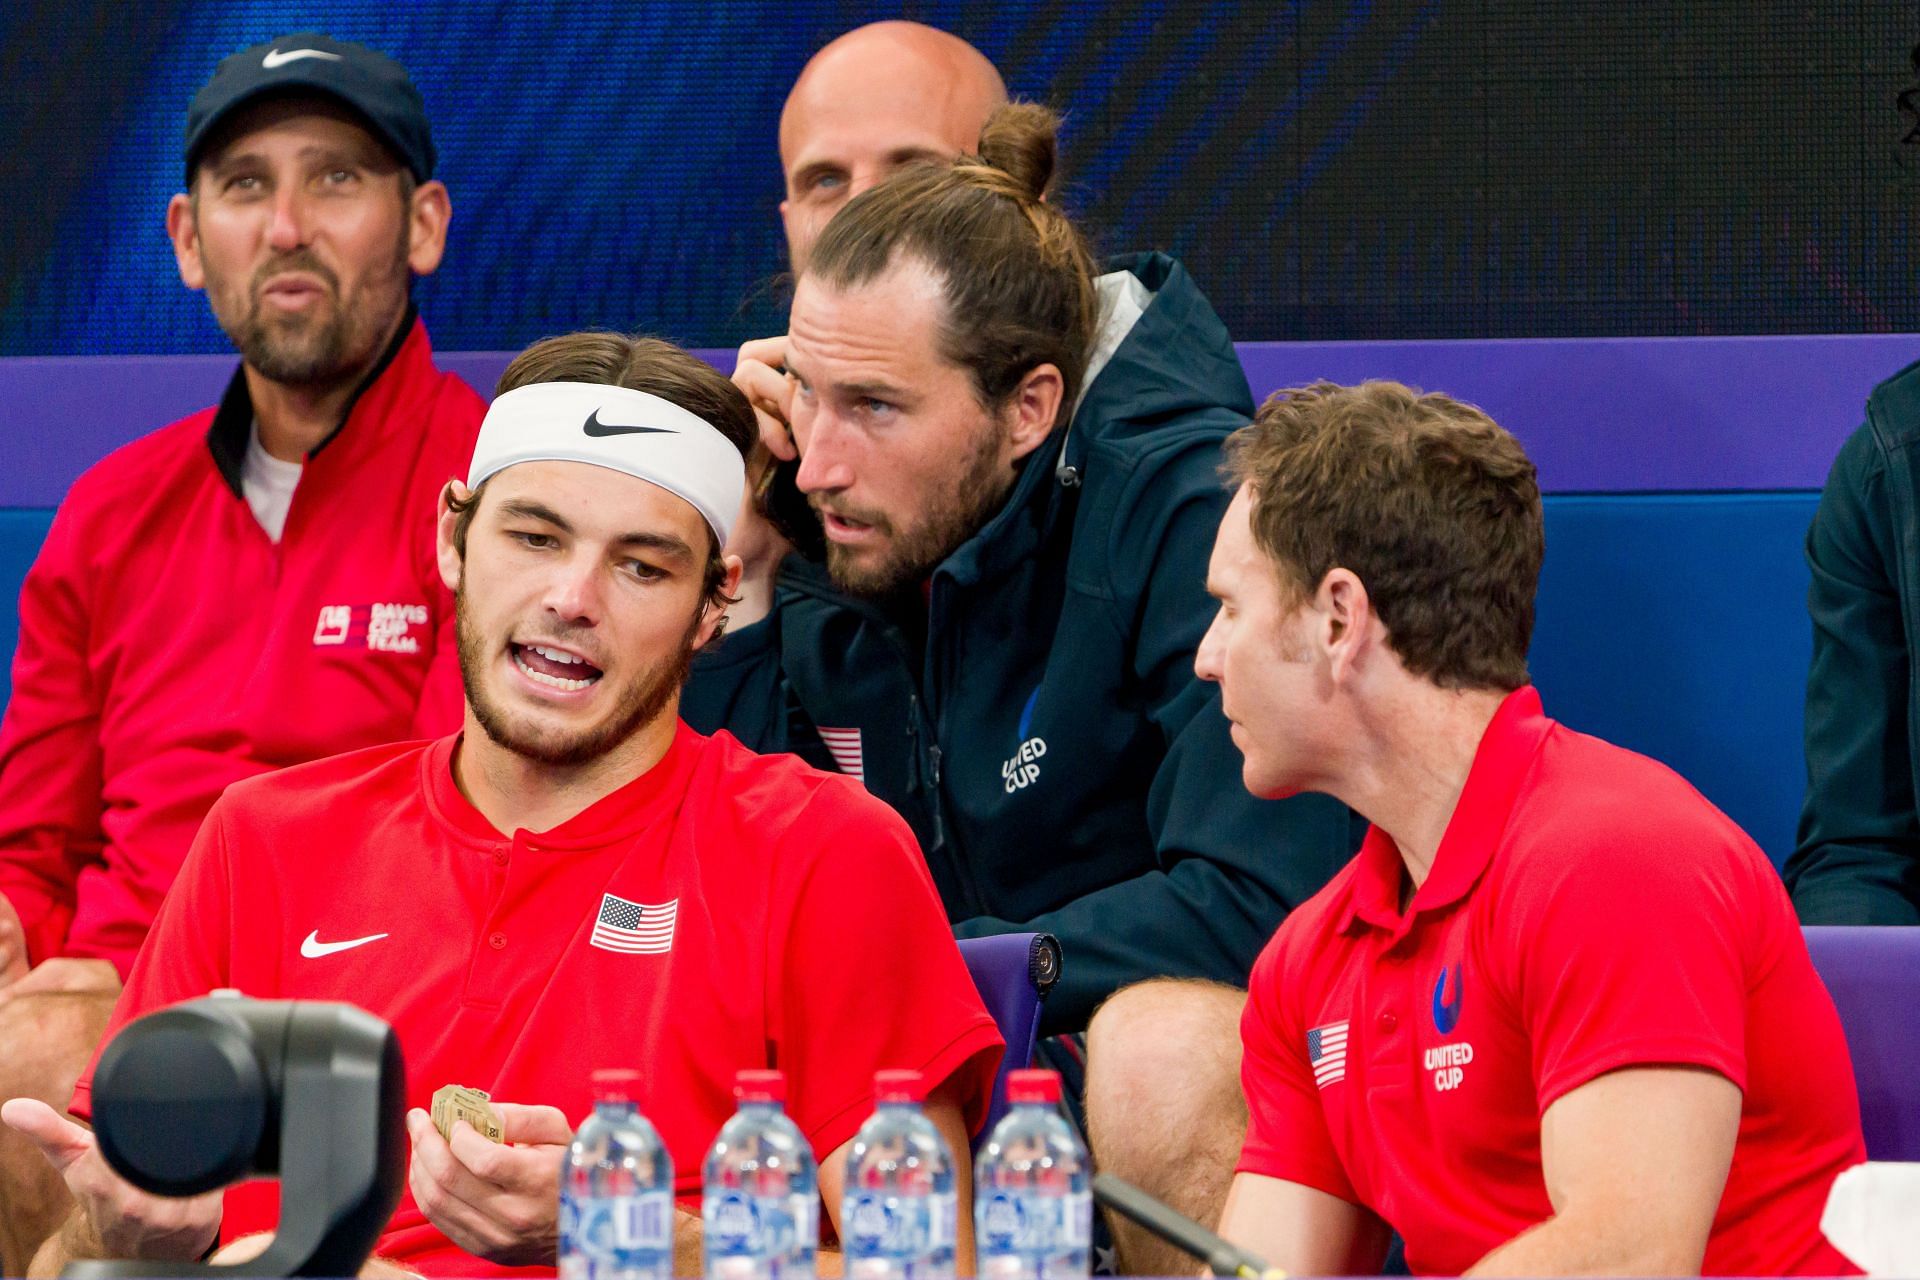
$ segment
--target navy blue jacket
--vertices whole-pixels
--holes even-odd
[[[1807,538],[1813,647],[1805,720],[1808,785],[1796,848],[1784,872],[1803,924],[1920,925],[1920,750],[1920,648],[1914,641],[1920,634],[1920,363],[1879,384],[1868,400],[1866,421],[1844,445],[1831,472]]]
[[[843,598],[819,567],[792,559],[783,571],[773,616],[698,663],[682,712],[697,729],[729,728],[759,750],[793,749],[831,768],[818,729],[859,729],[866,784],[912,824],[959,937],[1032,929],[1055,933],[1063,945],[1063,976],[1047,1002],[1044,1032],[1083,1029],[1098,1002],[1122,985],[1159,974],[1204,977],[1243,985],[1254,960],[1287,911],[1317,891],[1352,854],[1363,827],[1343,805],[1319,795],[1265,803],[1247,795],[1216,689],[1194,676],[1194,654],[1215,610],[1203,584],[1216,529],[1229,497],[1220,474],[1222,440],[1252,415],[1251,392],[1225,329],[1182,266],[1150,253],[1118,260],[1152,291],[1152,302],[1091,386],[1069,425],[1028,458],[1003,509],[934,571],[927,591],[889,606]]]

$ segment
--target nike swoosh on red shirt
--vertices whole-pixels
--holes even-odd
[[[319,941],[316,929],[301,942],[300,953],[304,958],[317,959],[355,948],[388,937],[388,933],[380,933],[343,941],[323,943]]]

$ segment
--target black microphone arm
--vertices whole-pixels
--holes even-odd
[[[1133,1185],[1108,1173],[1095,1174],[1090,1188],[1098,1202],[1204,1262],[1215,1276],[1238,1278],[1242,1280],[1286,1280],[1285,1273],[1268,1266],[1262,1259],[1234,1244]]]

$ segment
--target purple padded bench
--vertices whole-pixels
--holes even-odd
[[[1920,928],[1876,927],[1808,927],[1803,930],[1813,962],[1833,997],[1844,1028],[1857,1083],[1868,1157],[1877,1161],[1920,1161],[1920,1008]]]

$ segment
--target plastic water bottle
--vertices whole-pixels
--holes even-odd
[[[1026,1070],[1011,1073],[1008,1080],[1009,1111],[994,1129],[976,1159],[975,1236],[981,1280],[1062,1280],[1089,1275],[1092,1202],[1088,1153],[1057,1108],[1061,1095],[1060,1077],[1052,1071]]]
[[[571,1142],[561,1174],[558,1258],[561,1280],[671,1280],[673,1269],[673,1175],[671,1159],[655,1129],[633,1104],[641,1076],[634,1070],[598,1070],[591,1075],[596,1105]]]
[[[953,1157],[943,1137],[921,1109],[927,1085],[918,1071],[883,1071],[876,1074],[876,1111],[854,1137],[847,1164],[840,1230],[848,1280],[951,1280],[954,1274],[957,1215]]]
[[[722,1128],[707,1157],[703,1172],[703,1234],[707,1280],[813,1280],[819,1229],[819,1201],[816,1159],[804,1135],[784,1112],[785,1078],[778,1070],[744,1070],[737,1073],[735,1087],[739,1110]]]

